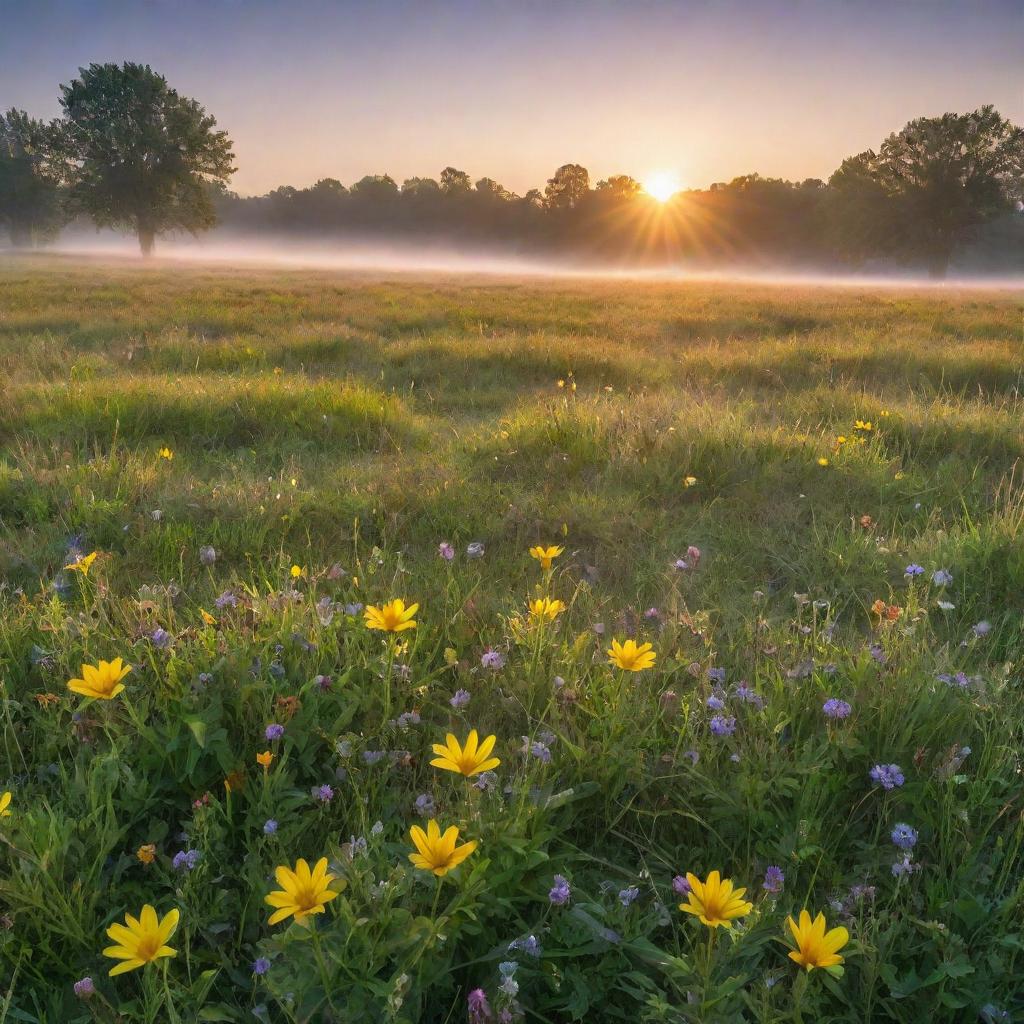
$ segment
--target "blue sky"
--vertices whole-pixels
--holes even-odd
[[[826,177],[845,156],[876,144],[911,118],[994,103],[1005,116],[1024,122],[1021,51],[1024,38],[1024,3],[989,0],[805,0],[798,2],[632,0],[579,2],[348,2],[233,0],[0,0],[0,107],[18,106],[44,118],[58,114],[57,87],[88,62],[134,60],[152,64],[179,90],[200,100],[234,139],[239,168],[232,187],[251,194],[285,183],[302,186],[328,175],[349,183],[368,173],[436,176],[447,163],[497,179],[517,192],[541,185],[561,162],[581,162],[595,178],[622,171],[643,178],[664,170],[693,188],[752,171],[791,178]]]

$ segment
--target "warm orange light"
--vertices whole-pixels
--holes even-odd
[[[644,180],[643,185],[644,191],[657,201],[662,203],[666,202],[679,191],[681,186],[677,177],[674,173],[667,171],[661,171],[653,173]]]

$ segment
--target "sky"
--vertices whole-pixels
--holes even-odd
[[[59,114],[58,87],[87,63],[131,60],[152,65],[179,91],[200,101],[233,139],[238,169],[230,186],[241,194],[259,194],[285,183],[301,188],[327,176],[349,184],[366,174],[436,177],[449,164],[521,192],[544,185],[557,166],[572,161],[588,167],[592,181],[620,172],[645,180],[658,173],[695,188],[750,172],[796,180],[828,176],[845,157],[873,146],[914,117],[970,110],[988,102],[1017,123],[1024,123],[1024,0],[545,0],[364,0],[0,0],[0,108],[19,107],[45,119]]]

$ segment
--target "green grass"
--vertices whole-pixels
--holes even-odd
[[[0,262],[0,792],[11,791],[13,814],[0,822],[0,1021],[465,1021],[467,992],[484,987],[493,1008],[533,1021],[970,1021],[988,1004],[1021,1014],[1024,811],[1020,782],[1024,600],[1024,346],[1019,302],[1006,293],[400,276],[228,270],[21,258]],[[311,929],[266,924],[274,866],[325,855],[348,885]],[[108,980],[104,928],[145,904],[181,910],[175,958]],[[718,869],[749,891],[754,911],[710,950],[704,926],[678,911],[672,877]],[[438,888],[407,862],[417,795],[481,847]],[[850,929],[844,974],[800,974],[786,955],[784,918],[805,906]],[[430,744],[473,727],[498,735],[498,785],[483,793],[430,768]],[[393,653],[344,604],[419,601],[418,626]],[[117,700],[91,703],[66,691],[81,662],[117,656],[135,666]],[[607,641],[634,635],[655,645],[657,666],[626,678],[606,666]],[[711,735],[712,668],[724,669],[731,738]],[[893,878],[895,822],[919,829],[911,875]],[[524,620],[527,596],[561,597],[569,610],[544,630]],[[900,764],[907,784],[885,794],[867,777],[875,763]],[[535,543],[565,544],[549,579],[526,552]],[[74,549],[101,552],[86,580],[63,569]],[[851,719],[830,726],[820,707],[831,696],[853,704]],[[868,610],[877,598],[901,606],[899,620],[882,626]],[[573,884],[568,908],[547,903],[556,872]],[[498,962],[515,959],[518,996],[500,991]],[[769,863],[786,872],[781,895],[760,887]],[[519,749],[550,732],[550,763]],[[532,933],[544,948],[539,959],[507,946]],[[761,711],[734,695],[743,679],[766,701]],[[100,994],[79,1002],[70,985],[87,974]],[[180,849],[201,851],[193,872],[171,867]],[[691,544],[703,552],[695,570],[671,568]],[[269,745],[279,755],[265,778],[253,757]],[[264,726],[288,718],[285,739],[267,745]],[[419,724],[388,722],[385,693],[395,713],[417,711]],[[487,646],[504,654],[502,670],[480,666]],[[961,670],[972,680],[965,690],[936,679]],[[320,807],[309,791],[327,782],[336,795]],[[228,795],[223,778],[242,769],[246,785]],[[134,855],[145,842],[158,846],[152,866]],[[464,710],[448,705],[458,688],[473,694]],[[615,895],[632,885],[641,893],[627,909]],[[939,567],[954,574],[944,589],[929,582]],[[903,576],[909,562],[929,570],[914,583]],[[851,886],[874,886],[874,898],[853,900]],[[261,955],[273,962],[262,978],[249,965]],[[214,607],[228,589],[238,606]]]

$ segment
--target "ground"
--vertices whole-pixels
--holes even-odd
[[[109,1002],[129,1019],[290,1020],[464,1020],[469,993],[484,989],[492,1013],[537,1020],[962,1020],[1019,1006],[1022,816],[1020,782],[1024,511],[1021,307],[1011,292],[572,279],[389,276],[3,257],[0,267],[0,681],[0,793],[11,792],[11,814],[0,822],[0,989],[25,1021],[87,1020]],[[267,923],[273,867],[326,856],[344,889],[311,928]],[[146,904],[182,912],[170,958],[108,980],[104,929]],[[746,888],[752,909],[727,933],[678,910],[683,876],[715,870]],[[429,810],[480,846],[439,884],[411,865],[409,830]],[[805,907],[848,929],[844,970],[799,972],[785,919]],[[481,788],[431,765],[431,744],[473,729],[497,736],[498,774]],[[113,701],[89,701],[66,688],[83,664],[120,656],[134,667]],[[417,627],[394,635],[368,630],[361,606],[418,601]],[[656,665],[633,674],[609,665],[605,649],[629,636],[654,645]],[[526,602],[547,595],[568,605],[552,621],[531,621]],[[564,548],[548,572],[527,551],[538,544]],[[886,790],[874,767],[896,764],[905,782]],[[566,906],[548,900],[557,873],[572,890]],[[88,974],[99,994],[80,1002],[70,986]],[[822,711],[830,697],[851,705],[845,719]],[[899,846],[889,833],[906,823],[918,838]],[[65,568],[96,550],[87,572]],[[518,962],[509,985],[497,965]]]

